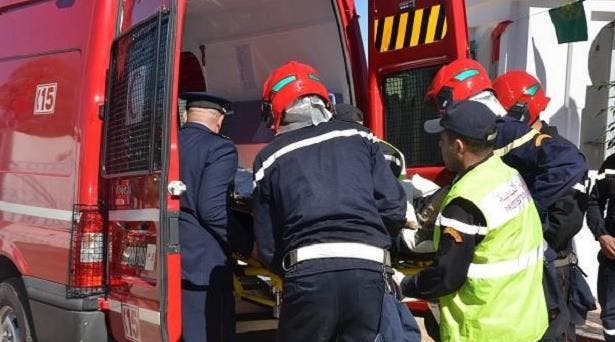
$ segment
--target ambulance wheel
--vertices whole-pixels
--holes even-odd
[[[26,311],[26,300],[23,287],[19,278],[9,278],[0,283],[0,340],[10,342],[32,342],[32,337],[31,330]]]

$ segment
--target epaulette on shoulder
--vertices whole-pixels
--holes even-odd
[[[552,138],[552,136],[548,134],[541,133],[541,134],[536,135],[534,143],[536,147],[541,147],[544,140],[544,139],[548,139]]]

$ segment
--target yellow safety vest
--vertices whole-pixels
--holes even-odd
[[[467,234],[483,236],[483,240],[475,247],[473,259],[468,271],[467,280],[459,290],[440,299],[441,321],[441,337],[443,341],[504,341],[508,342],[535,341],[541,338],[548,325],[547,311],[542,286],[543,262],[543,241],[541,225],[535,206],[526,185],[517,171],[504,164],[498,156],[492,156],[457,180],[444,200],[442,209],[455,198],[461,197],[475,204],[486,219],[487,227],[466,224],[438,215],[433,241],[437,248],[442,229],[448,226]]]

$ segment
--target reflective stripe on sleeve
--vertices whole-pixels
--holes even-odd
[[[525,254],[516,259],[490,263],[482,264],[471,263],[468,272],[468,278],[496,278],[516,274],[534,265],[543,260],[543,248],[542,244],[540,246]]]
[[[574,185],[573,188],[574,189],[582,193],[586,193],[587,191],[585,186],[581,183],[578,183]]]
[[[488,227],[475,225],[471,225],[466,223],[461,222],[457,220],[445,217],[440,214],[436,220],[436,224],[442,227],[449,227],[454,229],[465,234],[472,235],[486,235],[488,232]]]
[[[608,175],[612,175],[615,174],[615,170],[613,169],[605,169],[603,173],[597,174],[595,177],[596,180],[600,180],[605,178],[607,174]]]
[[[274,153],[265,160],[259,170],[255,172],[255,182],[258,182],[264,178],[265,170],[271,166],[279,158],[286,154],[301,148],[313,145],[336,138],[343,137],[348,137],[357,135],[366,138],[371,141],[375,142],[377,141],[372,134],[364,131],[360,131],[356,129],[349,129],[345,130],[339,130],[328,132],[324,134],[306,139],[295,142],[283,147]]]
[[[533,129],[521,137],[516,139],[510,143],[500,148],[493,151],[493,154],[497,156],[502,157],[514,149],[532,140],[539,132]]]
[[[615,336],[615,329],[609,329],[603,328],[606,335]]]

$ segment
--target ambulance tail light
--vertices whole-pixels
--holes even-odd
[[[71,238],[70,255],[69,281],[67,289],[67,297],[72,298],[80,298],[104,293],[105,287],[105,236],[104,231],[106,224],[104,216],[101,210],[97,206],[75,205],[73,212],[73,221]]]

